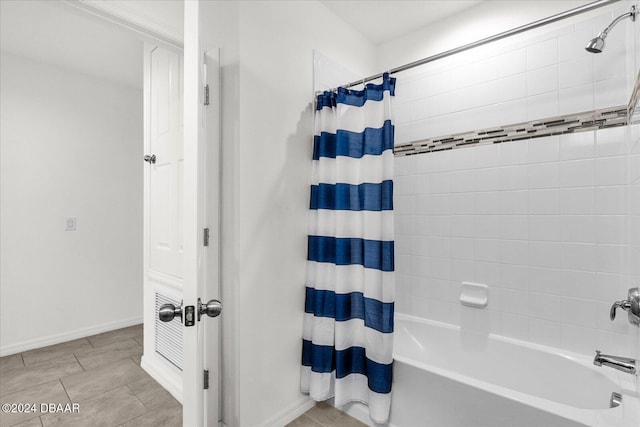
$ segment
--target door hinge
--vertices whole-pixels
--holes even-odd
[[[210,104],[210,91],[208,83],[204,88],[204,105],[207,106]]]
[[[204,228],[203,233],[203,245],[206,246],[204,247],[209,246],[209,228]]]
[[[208,370],[204,370],[203,377],[203,389],[207,390],[208,388],[209,390],[209,372]]]

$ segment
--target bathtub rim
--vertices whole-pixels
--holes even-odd
[[[625,374],[612,370],[597,371],[615,384],[618,390],[623,396],[623,403],[619,407],[595,409],[578,408],[532,395],[474,378],[402,355],[397,354],[394,347],[394,361],[414,367],[498,396],[574,421],[591,426],[600,424],[605,418],[609,422],[616,421],[616,425],[624,426],[627,419],[626,413],[637,414],[640,406],[640,397],[635,385],[635,375]],[[544,345],[521,340],[493,333],[485,334],[473,330],[478,334],[486,335],[487,339],[494,340],[561,357],[591,370],[597,369],[592,365],[592,360],[586,355]],[[460,334],[462,326],[395,312],[395,321],[407,321],[450,330]],[[626,375],[630,378],[620,376]]]

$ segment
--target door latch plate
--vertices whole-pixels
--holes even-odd
[[[195,322],[195,306],[186,306],[184,310],[184,318],[185,320],[184,325],[187,327],[194,326]]]

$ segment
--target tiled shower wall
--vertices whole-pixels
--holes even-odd
[[[607,37],[605,50],[597,55],[586,52],[583,46],[617,16],[629,10],[631,2],[620,2],[615,8],[588,20],[549,31],[543,28],[515,36],[430,63],[399,75],[395,100],[396,144],[416,141],[427,138],[505,125],[626,104],[629,98],[628,85],[629,76],[635,77],[627,49],[632,47],[630,20],[622,21]]]
[[[627,324],[625,315],[610,323],[609,310],[612,302],[627,295],[628,205],[626,128],[614,128],[595,132],[587,132],[396,158],[395,200],[397,311],[409,314],[589,354],[598,345],[609,352],[627,349]],[[460,285],[464,280],[489,285],[489,304],[484,310],[462,306],[459,301]]]
[[[596,348],[616,354],[640,356],[637,330],[629,325],[623,311],[613,323],[608,315],[612,302],[626,297],[628,287],[640,284],[640,131],[632,126],[395,158],[395,182],[397,311],[591,355]],[[628,10],[632,2],[621,2],[615,10],[590,20],[546,33],[507,41],[429,65],[399,78],[395,109],[397,144],[438,136],[626,104],[638,71],[637,30],[624,22],[607,38],[607,49],[598,56],[584,52],[584,44],[619,14]],[[489,305],[484,309],[468,308],[459,303],[460,284],[465,280],[489,285]]]

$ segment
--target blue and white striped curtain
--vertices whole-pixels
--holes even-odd
[[[337,92],[325,92],[317,97],[312,172],[305,311],[303,337],[301,390],[318,402],[334,397],[337,406],[356,401],[368,404],[372,421],[382,423],[388,419],[391,399],[394,307],[393,156],[393,125],[391,119],[391,98],[394,94],[395,80],[385,73],[382,84],[369,84],[361,91],[339,88]]]

